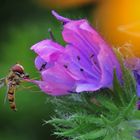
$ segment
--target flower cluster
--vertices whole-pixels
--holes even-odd
[[[91,27],[87,20],[83,19],[77,20],[73,20],[63,17],[59,15],[54,11],[51,12],[56,18],[58,20],[63,23],[63,28],[62,35],[65,42],[68,44],[64,47],[58,43],[51,39],[46,39],[32,46],[32,50],[36,52],[38,56],[35,60],[35,64],[37,68],[41,74],[42,79],[39,81],[32,81],[35,83],[46,93],[52,95],[64,95],[72,93],[76,93],[86,91],[95,91],[101,88],[107,87],[111,88],[113,79],[113,71],[115,70],[119,79],[121,79],[121,72],[119,63],[115,55],[112,50],[109,46],[96,31],[96,30]]]

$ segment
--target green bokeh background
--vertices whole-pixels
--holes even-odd
[[[61,32],[60,32],[62,28],[60,23],[56,21],[51,14],[51,10],[39,7],[38,5],[31,1],[27,0],[22,1],[14,0],[2,0],[0,6],[0,21],[1,19],[0,26],[0,76],[1,78],[7,75],[8,71],[11,66],[17,62],[21,63],[25,68],[26,72],[28,72],[32,78],[39,78],[39,74],[35,68],[34,63],[34,59],[36,55],[30,50],[31,46],[39,41],[49,37],[48,30],[51,26],[52,31],[53,31],[55,36],[59,42],[62,42]],[[16,102],[18,110],[16,113],[9,109],[9,105],[7,101],[4,105],[4,100],[6,92],[6,87],[3,87],[0,91],[0,140],[51,140],[60,139],[52,135],[53,128],[49,125],[43,125],[43,120],[48,120],[53,114],[53,108],[50,104],[46,103],[47,95],[42,92],[36,87],[28,88],[24,88],[21,86],[17,89],[16,96]],[[62,10],[58,11],[63,15],[73,18],[78,18],[89,17],[90,9],[90,5],[85,7],[73,9],[67,10],[64,11]],[[24,86],[28,87],[33,85],[26,83],[25,82]]]

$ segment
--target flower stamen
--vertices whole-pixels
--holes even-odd
[[[81,57],[80,59],[80,56],[77,56],[77,58],[80,62]]]
[[[80,67],[80,71],[83,72],[85,70],[81,68]]]
[[[56,41],[56,40],[52,31],[50,27],[48,30],[48,32],[52,41]]]
[[[67,70],[68,66],[66,65],[63,65]]]
[[[40,69],[38,70],[40,71],[44,70],[47,64],[47,62],[46,62],[42,64]]]

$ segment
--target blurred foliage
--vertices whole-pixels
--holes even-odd
[[[4,77],[8,74],[9,68],[17,62],[21,63],[25,67],[25,71],[30,74],[30,77],[39,79],[39,75],[36,70],[34,64],[35,55],[30,49],[31,46],[39,41],[49,37],[48,28],[51,28],[56,38],[59,42],[63,43],[60,30],[61,31],[62,27],[58,23],[51,15],[51,11],[46,9],[42,9],[38,6],[27,0],[22,1],[12,0],[13,1],[6,0],[2,0],[0,6],[0,20],[1,18],[0,27],[0,69],[0,78]],[[16,100],[18,111],[16,113],[11,110],[7,101],[4,105],[4,100],[6,93],[6,87],[0,88],[0,132],[0,140],[42,140],[47,139],[56,140],[55,136],[52,136],[50,132],[52,128],[50,125],[42,126],[43,120],[47,120],[54,114],[52,104],[46,103],[47,95],[42,92],[36,87],[31,84],[25,83],[18,87],[16,94]],[[78,9],[74,9],[66,11],[61,11],[65,16],[73,18],[78,18],[87,17],[89,11],[89,7],[85,7],[85,9],[80,8]],[[33,86],[32,89],[28,87]],[[22,85],[23,85],[27,88],[25,88]]]

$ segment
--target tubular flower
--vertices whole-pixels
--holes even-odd
[[[36,69],[37,68],[41,74],[42,79],[39,81],[32,81],[35,83],[46,93],[56,96],[57,95],[64,95],[76,92],[91,91],[95,91],[101,88],[108,87],[112,87],[113,73],[114,69],[115,69],[119,79],[121,76],[120,66],[112,50],[95,30],[89,25],[88,21],[84,19],[78,20],[73,20],[59,16],[56,12],[52,11],[52,13],[57,19],[63,23],[63,29],[62,34],[64,41],[68,44],[64,47],[52,40],[48,39],[42,41],[32,46],[32,50],[37,53],[38,56],[35,60]]]
[[[138,97],[140,97],[140,58],[134,57],[132,58],[128,58],[125,60],[125,64],[127,68],[129,68],[132,72],[136,80],[137,92]],[[138,104],[139,107],[138,107],[140,110],[140,101]]]
[[[138,100],[136,106],[137,104],[137,109],[140,110],[140,100]]]

